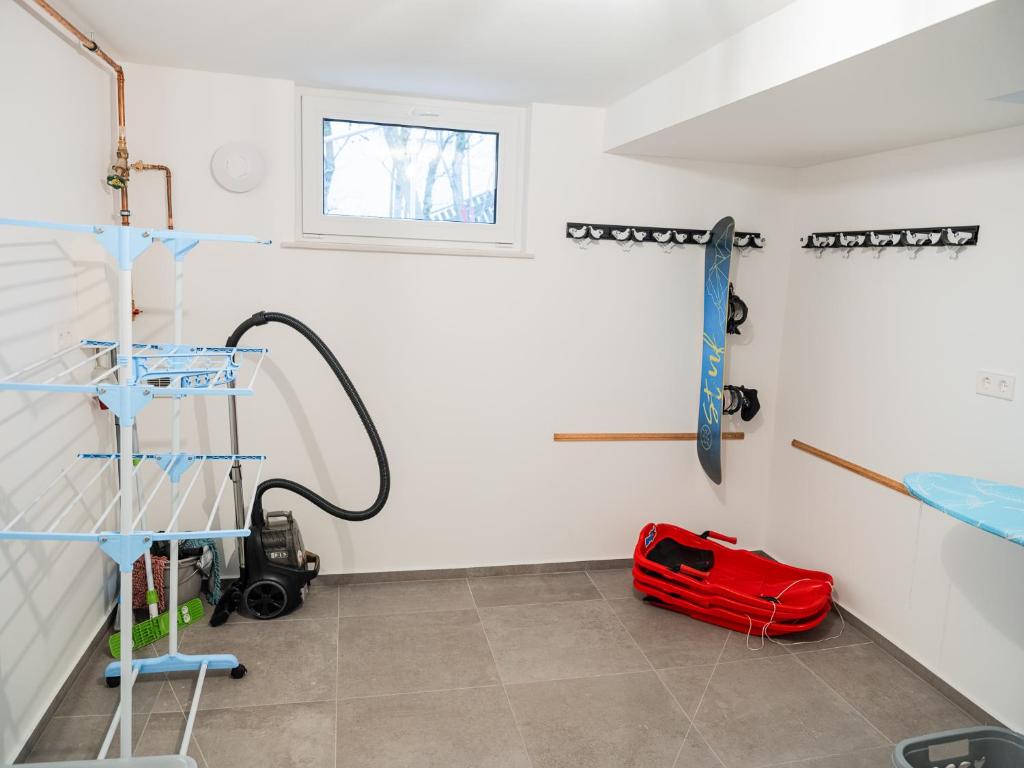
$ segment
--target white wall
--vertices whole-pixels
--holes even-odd
[[[979,368],[1024,374],[1024,347],[1019,314],[1024,272],[1019,193],[1024,183],[1024,128],[1016,128],[801,170],[795,234],[849,228],[981,224],[980,244],[953,261],[941,252],[923,252],[916,261],[892,250],[876,260],[864,251],[845,260],[835,252],[818,261],[810,251],[793,251],[779,386],[778,429],[775,441],[775,505],[766,545],[775,556],[835,573],[843,604],[954,686],[1013,727],[1024,730],[1024,619],[1019,609],[1024,560],[1020,547],[956,522],[934,510],[788,447],[794,437],[898,479],[913,471],[947,471],[1024,484],[1024,404],[976,396],[973,377]]]
[[[0,3],[0,100],[3,118],[0,122],[0,216],[92,223],[111,222],[111,196],[102,182],[112,143],[112,77],[13,3]],[[4,606],[0,622],[0,763],[11,761],[98,629],[110,602],[108,561],[91,545],[0,542],[0,594]],[[109,317],[102,307],[109,290],[109,264],[89,237],[1,227],[0,232],[0,378],[105,325]],[[31,501],[80,450],[109,449],[107,423],[84,398],[4,393],[0,397],[0,527]],[[37,511],[47,523],[61,507],[54,503]],[[62,484],[59,501],[67,502],[73,494]]]
[[[563,237],[566,220],[707,226],[728,212],[742,227],[773,232],[786,215],[788,173],[731,166],[670,166],[603,155],[600,110],[539,105],[532,109],[527,244],[532,260],[200,246],[188,259],[186,284],[186,337],[197,342],[221,342],[241,319],[262,308],[294,313],[319,331],[346,365],[375,418],[389,454],[394,478],[391,502],[376,520],[355,524],[339,522],[282,493],[272,501],[299,511],[308,546],[321,554],[328,573],[627,557],[643,522],[664,518],[735,532],[755,546],[762,537],[773,406],[786,257],[781,241],[737,265],[736,281],[752,315],[731,358],[729,379],[762,389],[765,412],[746,441],[726,447],[726,487],[713,491],[699,469],[693,444],[553,444],[553,431],[682,431],[695,429],[703,255],[698,248],[666,254],[651,245],[626,254],[610,243],[582,251]],[[201,230],[253,232],[279,241],[294,239],[294,94],[287,82],[142,66],[128,67],[135,156],[174,167],[177,226]],[[293,478],[351,506],[366,505],[376,491],[376,471],[367,442],[342,393],[310,348],[284,329],[260,329],[245,338],[273,350],[253,400],[241,404],[242,449],[270,454],[269,475]],[[252,140],[266,152],[268,175],[262,187],[247,195],[231,195],[215,185],[208,171],[209,157],[222,142]],[[169,260],[153,258],[139,270],[140,329],[156,338],[166,333]],[[223,450],[227,444],[222,403],[186,405],[190,446]],[[135,179],[135,203],[160,221],[160,182]],[[144,414],[144,433],[160,434],[162,415],[154,408]]]

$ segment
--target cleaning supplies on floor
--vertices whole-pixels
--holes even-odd
[[[207,598],[215,604],[220,592],[220,552],[211,539],[188,539],[177,544],[179,548],[178,606],[174,612],[180,631],[203,618],[205,611],[200,595],[204,585],[208,586]],[[133,608],[137,610],[146,609],[151,605],[157,605],[158,613],[134,624],[132,630],[133,649],[145,647],[169,635],[172,611],[168,611],[169,591],[167,582],[170,556],[169,542],[156,542],[149,553],[152,572],[153,589],[149,589],[145,560],[142,556],[135,562],[133,572]],[[120,658],[121,638],[119,632],[108,638],[108,648],[113,658]],[[209,562],[209,569],[205,572],[201,564],[204,558]]]
[[[633,584],[652,604],[689,615],[694,618],[741,632],[766,636],[784,635],[812,629],[824,620],[832,606],[833,578],[827,573],[793,567],[751,552],[726,546],[718,542],[737,543],[735,538],[711,531],[699,535],[680,527],[665,523],[649,523],[641,531],[634,553]]]

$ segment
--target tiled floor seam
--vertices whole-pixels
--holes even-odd
[[[828,648],[813,648],[809,647],[801,650],[788,650],[786,651],[792,655],[797,655],[835,650],[875,644],[873,640],[866,640],[860,642],[838,645]]]
[[[140,732],[137,740],[133,738],[132,744],[131,744],[133,755],[139,744],[141,744],[153,713],[151,712],[146,715],[146,719]]]
[[[551,571],[532,573],[499,574],[480,576],[469,576],[463,577],[469,579],[492,579],[516,577],[546,576],[570,573],[587,573],[587,569],[577,569],[573,570]]]
[[[791,654],[792,658],[831,691],[857,714],[873,730],[881,736],[886,745],[891,746],[895,743],[858,708],[829,683],[819,674],[802,660],[799,654]],[[823,652],[830,650],[840,650],[838,649],[824,649]]]
[[[481,606],[477,603],[474,595],[474,604],[477,610],[483,609],[488,610],[504,608],[516,608],[532,606],[552,606],[590,602],[607,601],[599,592],[598,597],[563,600],[546,601],[523,603],[519,602],[495,605]]]
[[[451,688],[442,688],[418,690],[368,694],[353,696],[339,696],[337,700],[344,702],[407,696],[413,696],[427,694],[477,690],[502,687],[501,680],[491,683],[473,686],[463,686]]]
[[[322,704],[331,703],[338,700],[337,698],[291,701],[284,701],[269,703],[235,705],[200,708],[197,713],[197,719],[204,712],[217,712],[229,710],[241,710],[283,706],[290,706],[310,704]],[[156,714],[175,714],[173,713],[153,713]]]
[[[697,727],[694,720],[708,688],[715,671],[728,643],[729,636],[726,635],[708,681],[694,710],[694,719],[687,715],[685,709],[665,683],[654,664],[640,646],[638,642],[615,611],[611,611],[645,660],[663,688],[668,694],[687,723],[687,727],[672,765],[676,768],[680,757],[688,739],[691,729],[696,729],[707,747],[724,768],[725,763]],[[588,578],[607,603],[608,601],[590,575],[589,571],[585,571]]]
[[[585,572],[588,579],[601,596],[601,598],[608,606],[608,608],[637,650],[647,663],[651,671],[656,671],[652,662],[640,646],[636,639],[629,631],[621,619],[608,602],[607,598],[605,598],[588,572]]]
[[[202,761],[202,765],[206,768],[211,768],[199,741],[198,737],[194,733],[191,737],[191,743],[194,743],[196,749]],[[197,720],[198,718],[198,712],[197,714]]]
[[[929,688],[937,693],[957,710],[973,721],[977,719],[944,693],[945,692],[920,675],[913,669],[905,664],[897,657],[887,651],[882,645],[876,644],[880,651],[895,662],[904,669],[911,675],[923,683]],[[940,681],[942,680],[936,676]]]
[[[334,732],[333,764],[336,768],[339,760],[339,731],[340,709],[341,700],[335,699]]]
[[[718,753],[696,724],[696,720],[705,697],[720,663],[728,643],[729,635],[726,635],[717,658],[703,690],[694,707],[692,717],[688,717],[689,723],[682,742],[673,764],[673,768],[677,768],[679,759],[685,746],[691,730],[696,730],[707,747],[723,768],[726,768],[726,763]],[[659,673],[658,678],[663,686],[676,701],[678,705],[682,708],[681,704],[665,683]]]
[[[591,575],[591,571],[587,570],[582,571],[585,573],[588,579],[598,592],[602,599],[608,600],[608,598],[601,589]]]
[[[585,573],[589,569],[581,568],[555,571],[543,571],[520,573],[504,573],[485,575],[468,575],[432,578],[385,579],[373,581],[361,581],[353,583],[341,583],[329,585],[340,587],[353,587],[388,584],[426,583],[431,582],[476,579],[500,578],[528,576],[538,576],[571,573]],[[604,570],[620,570],[617,568],[610,568]],[[337,574],[325,574],[329,577]]]
[[[691,730],[695,728],[709,750],[722,766],[726,766],[724,762],[693,722],[701,704],[728,643],[729,635],[725,636],[717,658],[712,669],[712,672],[693,711],[693,718],[686,714],[686,710],[665,683],[654,664],[640,646],[638,642],[613,609],[613,614],[644,658],[661,685],[678,708],[683,717],[687,720],[687,727],[672,765],[677,768],[679,759],[685,746]],[[587,570],[588,578],[601,595],[603,595]],[[604,598],[607,603],[609,598]]]
[[[335,693],[334,743],[333,755],[335,768],[338,764],[339,758],[339,737],[340,719],[341,671],[340,666],[341,646],[342,642],[341,631],[341,588],[337,588],[336,648]]]
[[[534,762],[527,745],[526,740],[512,704],[503,678],[498,666],[497,660],[483,624],[482,616],[480,614],[479,607],[477,607],[476,612],[485,641],[492,658],[496,673],[518,736],[528,763],[533,768]],[[470,593],[472,597],[472,590],[470,587]],[[473,597],[474,605],[477,603]]]
[[[810,653],[816,651],[789,652],[785,654],[773,655],[752,655],[760,652],[755,650],[750,650],[751,656],[731,659],[721,661],[719,665],[728,665],[740,663],[747,663],[755,661],[765,661],[783,658],[792,655],[799,655],[805,653]],[[867,642],[856,643],[845,646],[840,646],[835,648],[823,649],[819,649],[819,651],[828,651],[873,644],[873,641],[865,641]]]

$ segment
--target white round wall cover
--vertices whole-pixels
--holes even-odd
[[[250,144],[242,142],[232,142],[223,145],[216,150],[211,160],[211,169],[213,177],[222,188],[231,192],[240,193],[251,191],[262,182],[265,171],[265,164],[262,154],[258,148]]]

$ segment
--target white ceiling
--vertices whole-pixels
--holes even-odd
[[[101,45],[119,53],[125,61],[290,79],[305,85],[405,93],[425,96],[504,103],[542,102],[605,106],[787,4],[792,0],[298,0],[102,0],[62,0],[53,4],[82,23]]]
[[[799,167],[1024,124],[1024,26],[1024,1],[999,0],[807,75],[663,129],[617,148],[628,154]]]

